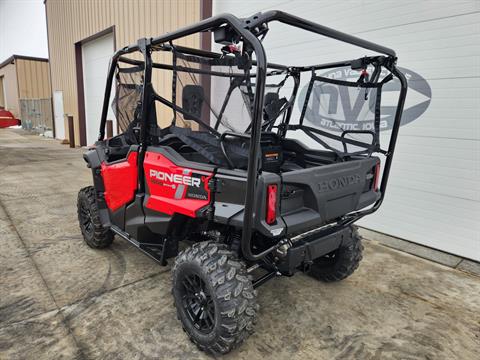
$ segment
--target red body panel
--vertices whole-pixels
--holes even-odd
[[[112,164],[101,163],[101,173],[105,188],[105,200],[107,205],[110,210],[114,211],[132,200],[137,186],[137,156],[138,156],[137,152],[130,152],[127,159],[124,161]]]
[[[177,166],[164,155],[147,151],[145,155],[144,165],[145,177],[150,195],[145,206],[150,209],[170,215],[177,213],[192,217],[196,217],[196,212],[210,203],[210,191],[208,187],[209,180],[212,176],[212,173]]]
[[[7,127],[20,125],[20,120],[16,119],[11,112],[8,111],[4,109],[0,109],[0,128],[5,128]]]

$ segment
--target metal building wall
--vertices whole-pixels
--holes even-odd
[[[118,49],[129,44],[134,43],[141,37],[153,37],[186,25],[196,22],[200,19],[200,0],[141,0],[137,1],[123,0],[91,0],[87,1],[47,0],[45,4],[46,8],[49,45],[49,51],[52,85],[54,91],[63,91],[64,113],[74,115],[75,127],[75,143],[79,144],[80,136],[77,97],[77,88],[75,58],[75,44],[106,29],[114,26],[115,47]],[[170,86],[165,79],[158,75],[154,77],[154,86],[160,89],[166,89]],[[199,36],[194,36],[181,43],[188,46],[198,47],[200,42]]]
[[[18,90],[16,72],[15,63],[10,63],[1,68],[0,69],[0,77],[3,77],[4,90],[5,90],[4,96],[6,104],[6,109],[12,112],[14,116],[19,117],[20,115],[20,111],[18,97]]]
[[[39,60],[23,58],[19,58],[15,60],[18,89],[18,99],[20,111],[20,117],[22,120],[22,126],[27,129],[33,129],[43,134],[45,130],[52,130],[53,126],[52,105],[51,99],[52,93],[51,91],[48,62]]]
[[[51,98],[51,91],[49,75],[48,61],[39,61],[19,58],[15,60],[16,66],[18,86],[18,95],[19,99],[42,99]]]
[[[41,99],[50,102],[51,96],[51,91],[49,73],[49,68],[47,59],[27,57],[28,56],[13,55],[2,64],[8,63],[0,68],[0,77],[3,77],[4,98],[6,103],[6,108],[13,113],[16,117],[21,118],[21,110],[20,99]]]

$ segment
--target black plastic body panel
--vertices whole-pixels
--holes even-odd
[[[379,199],[380,193],[372,189],[375,167],[379,160],[375,157],[358,158],[343,162],[331,163],[334,159],[325,157],[327,164],[304,169],[285,172],[278,174],[263,172],[259,175],[256,190],[254,220],[254,231],[268,237],[293,236],[327,224],[350,212],[358,210],[373,204]],[[247,184],[242,172],[236,171],[226,171],[219,169],[216,175],[217,191],[215,195],[215,203],[214,218],[215,222],[242,228],[244,217],[244,204]],[[268,184],[277,184],[279,190],[277,201],[280,205],[276,223],[270,226],[265,222],[267,190]]]
[[[163,234],[167,234],[171,223],[172,217],[166,214],[157,212],[147,208],[148,207],[144,207],[145,217],[145,223],[150,230],[154,233]]]
[[[125,220],[126,206],[124,205],[114,211],[109,210],[111,223],[116,226],[122,230],[125,230]]]
[[[371,185],[376,164],[379,160],[375,157],[369,157],[349,161],[282,173],[283,191],[281,205],[282,216],[287,228],[287,234],[295,234],[304,232],[313,228],[322,226],[350,212],[361,209],[374,203],[381,197],[379,193],[371,189]]]
[[[111,226],[110,213],[109,211],[103,195],[105,190],[104,184],[101,175],[101,165],[102,159],[100,155],[101,153],[96,148],[92,148],[82,155],[92,172],[93,182],[94,187],[96,191],[96,199],[99,212],[100,219],[103,225],[107,227]]]
[[[302,265],[310,265],[312,261],[333,251],[340,247],[342,243],[352,237],[352,227],[345,227],[339,230],[320,237],[313,236],[309,238],[303,239],[296,242],[288,249],[285,257],[279,266],[279,271],[286,275],[291,275],[300,269]]]
[[[219,223],[234,226],[240,228],[243,226],[245,197],[247,184],[246,177],[236,177],[234,172],[224,172],[220,170],[216,173],[217,191],[215,194],[214,213],[214,220]],[[276,184],[279,190],[277,193],[277,205],[280,201],[281,176],[273,173],[262,172],[258,179],[257,194],[255,198],[254,229],[261,234],[268,237],[277,237],[285,234],[285,225],[281,217],[279,212],[275,223],[271,225],[267,224],[265,220],[266,211],[267,189],[267,185]]]
[[[133,202],[126,207],[125,216],[125,232],[137,240],[141,241],[139,234],[139,228],[145,225],[145,218],[142,206],[143,196],[137,194],[135,197]]]

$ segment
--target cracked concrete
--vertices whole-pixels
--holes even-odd
[[[121,240],[116,238],[111,248],[99,251],[92,250],[83,243],[76,221],[76,192],[82,187],[90,184],[90,174],[81,157],[82,149],[70,149],[53,141],[29,135],[17,130],[0,129],[0,359],[145,359],[150,358],[173,359],[208,359],[189,342],[176,318],[170,291],[169,267],[163,268]],[[480,278],[367,240],[364,261],[354,275],[341,283],[323,284],[301,274],[288,278],[276,279],[259,288],[260,310],[255,334],[239,349],[224,358],[234,359],[477,359],[480,345]]]

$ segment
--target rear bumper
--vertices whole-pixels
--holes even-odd
[[[309,236],[308,235],[298,240],[294,241],[292,246],[287,251],[283,261],[279,267],[280,272],[287,275],[291,275],[302,268],[302,267],[310,265],[312,261],[329,253],[337,249],[345,242],[352,237],[352,228],[348,226],[338,230],[329,232],[315,233]]]

